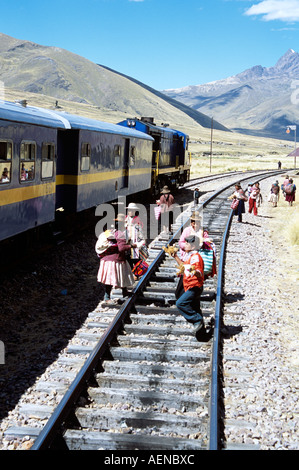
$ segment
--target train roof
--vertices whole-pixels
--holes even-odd
[[[29,106],[27,106],[25,101],[16,102],[16,103],[4,101],[0,101],[0,119],[31,124],[44,125],[42,126],[65,129],[70,129],[70,123],[65,119],[55,112],[50,110]]]
[[[138,130],[129,128],[125,128],[122,126],[80,116],[66,113],[37,107],[27,106],[26,101],[15,102],[1,101],[0,99],[0,119],[31,124],[41,125],[58,129],[82,129],[98,131],[115,134],[122,135],[129,137],[135,137],[151,141],[155,140],[152,137]]]
[[[154,131],[158,131],[163,134],[170,134],[177,135],[184,138],[185,141],[188,136],[188,135],[180,131],[168,127],[155,125],[153,121],[154,120],[150,121],[141,119],[133,118],[135,119],[127,119],[118,123],[119,125],[131,128],[134,128],[142,132],[149,132],[149,130]]]
[[[124,135],[130,137],[134,137],[152,141],[154,140],[152,137],[138,130],[130,128],[125,128],[119,125],[101,121],[77,115],[72,115],[67,113],[61,112],[57,112],[57,114],[63,116],[69,122],[72,129],[82,129],[98,131],[115,134],[119,134]]]

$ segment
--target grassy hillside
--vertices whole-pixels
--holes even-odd
[[[0,33],[0,79],[4,84],[6,90],[14,90],[51,96],[56,100],[66,100],[121,114],[121,118],[128,117],[150,116],[155,118],[155,123],[167,122],[172,126],[190,126],[195,125],[209,126],[210,120],[207,116],[169,99],[160,93],[130,78],[105,67],[98,65],[82,57],[61,48],[41,46],[29,41],[18,40]],[[215,122],[215,126],[225,130],[225,128]]]

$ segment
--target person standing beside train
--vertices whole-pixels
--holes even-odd
[[[122,288],[123,298],[128,294],[126,289],[134,284],[134,278],[129,264],[126,258],[129,251],[135,245],[127,244],[124,229],[125,215],[119,214],[115,220],[118,225],[118,230],[113,229],[105,232],[99,236],[95,249],[101,260],[97,278],[98,281],[104,285],[105,293],[104,300],[110,300],[110,296],[112,288]]]
[[[160,206],[161,212],[161,223],[164,234],[165,233],[171,234],[171,226],[173,222],[173,214],[172,207],[174,203],[174,197],[171,193],[170,188],[169,190],[168,186],[164,186],[162,189],[160,199],[155,202]]]
[[[140,253],[143,248],[146,252],[146,243],[143,232],[143,224],[139,216],[139,210],[138,206],[134,203],[130,203],[127,207],[127,215],[125,221],[126,239],[133,245],[130,251],[130,257],[128,260],[132,269],[135,265],[141,258]]]

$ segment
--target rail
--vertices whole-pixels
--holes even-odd
[[[132,295],[125,302],[122,306],[82,367],[66,393],[50,418],[35,441],[31,450],[41,450],[50,448],[57,439],[57,435],[62,438],[63,429],[63,425],[72,411],[81,393],[85,388],[93,372],[97,369],[99,362],[103,359],[104,355],[117,333],[124,323],[128,314],[135,308],[135,303],[138,296],[149,281],[151,277],[166,256],[164,250],[161,250],[157,257],[150,266],[147,272],[132,291]],[[210,449],[218,449],[219,436],[218,425],[218,370],[219,366],[218,362],[220,334],[220,322],[222,295],[222,286],[224,265],[225,243],[228,235],[230,223],[232,218],[232,210],[228,222],[225,232],[222,245],[218,273],[215,327],[214,331],[212,367],[213,371],[211,387],[210,412],[211,419],[210,424]],[[214,192],[202,205],[204,207],[220,194],[235,184],[231,182],[219,190]],[[169,241],[170,246],[176,241],[184,228],[189,223],[190,219],[189,217],[177,231]],[[260,180],[281,172],[276,171],[260,178]],[[242,180],[238,179],[238,181],[243,181],[250,178],[248,176]],[[255,176],[261,176],[265,173],[263,173]]]

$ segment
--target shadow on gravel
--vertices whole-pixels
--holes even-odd
[[[245,295],[241,293],[228,293],[223,296],[223,301],[226,303],[232,303],[237,302],[244,299],[245,297]]]
[[[236,326],[230,325],[223,325],[221,329],[221,332],[224,339],[228,339],[241,333],[242,331],[242,326],[240,325]]]
[[[245,221],[247,222],[243,222],[244,225],[248,225],[256,227],[260,227],[259,228],[262,226],[251,222]]]
[[[49,365],[53,363],[85,320],[89,313],[96,308],[104,294],[96,279],[99,263],[94,250],[96,240],[93,229],[91,234],[78,236],[58,246],[54,246],[47,252],[18,266],[14,273],[8,274],[1,279],[1,309],[0,320],[1,324],[0,339],[5,344],[5,364],[0,364],[0,421],[11,411],[29,387],[33,386],[37,378],[41,376]]]

